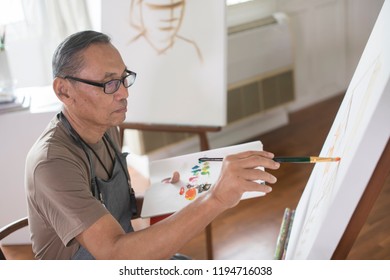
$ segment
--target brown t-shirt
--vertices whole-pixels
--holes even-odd
[[[84,151],[71,137],[62,123],[55,116],[31,149],[26,159],[26,188],[29,220],[33,250],[37,259],[70,259],[77,250],[79,245],[75,238],[109,211],[92,195],[90,183],[90,166]],[[116,154],[111,146],[104,143],[102,138],[98,143],[90,146],[97,154],[107,170],[111,173],[113,165],[112,158]],[[96,175],[101,178],[107,180],[109,176],[94,154],[90,152]],[[113,142],[119,146],[119,134],[117,128],[112,128],[107,131]]]

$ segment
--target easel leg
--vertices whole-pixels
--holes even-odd
[[[383,187],[386,178],[390,172],[390,140],[389,140],[368,183],[363,195],[360,200],[337,247],[332,257],[333,260],[341,260],[346,259],[364,224],[365,223],[372,208]]]
[[[213,260],[213,251],[212,234],[212,230],[211,223],[206,227],[205,231],[206,235],[206,245],[207,255],[207,259],[212,260]]]
[[[211,223],[206,227],[205,231],[206,235],[206,245],[207,255],[207,259],[211,260],[214,258],[213,255],[213,251],[212,232],[212,225]],[[202,131],[197,134],[199,135],[200,147],[201,151],[205,151],[210,149],[209,143],[207,137],[207,135],[205,131]]]

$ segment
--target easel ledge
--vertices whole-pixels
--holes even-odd
[[[172,132],[176,132],[191,133],[198,134],[200,139],[200,147],[201,151],[208,150],[210,149],[209,143],[207,137],[207,132],[218,132],[223,128],[219,126],[202,126],[180,125],[159,124],[147,123],[131,123],[127,122],[120,125],[119,124],[120,138],[123,143],[124,135],[124,129],[131,129],[145,131],[149,131]]]

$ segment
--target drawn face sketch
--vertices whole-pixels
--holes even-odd
[[[150,46],[155,50],[158,55],[162,54],[173,47],[178,41],[183,41],[194,46],[199,59],[202,61],[201,53],[196,43],[178,34],[185,14],[185,0],[132,0],[130,7],[130,25],[138,31],[138,35],[129,42],[133,42],[142,37],[144,37]]]

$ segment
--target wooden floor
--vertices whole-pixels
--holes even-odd
[[[308,164],[283,164],[279,170],[273,173],[278,177],[278,182],[274,185],[273,192],[264,197],[243,201],[236,207],[222,214],[212,223],[213,237],[214,258],[225,260],[251,260],[272,259],[283,213],[286,206],[295,209],[314,165]],[[291,115],[289,125],[255,138],[262,141],[265,150],[269,150],[277,155],[315,155],[319,153],[330,128],[339,106],[342,100],[342,96],[337,96],[321,103],[295,113]],[[350,253],[347,259],[390,259],[390,176],[388,176],[382,191],[371,212],[368,219]],[[206,259],[205,234],[202,233],[187,244],[180,252],[188,255],[194,259]],[[13,253],[13,248],[7,248],[10,254],[16,254],[15,257],[20,259],[29,258],[26,254],[31,248],[24,251]],[[251,141],[256,139],[247,139]]]
[[[314,165],[308,164],[282,164],[281,168],[272,174],[278,177],[278,182],[274,185],[272,193],[264,197],[243,201],[235,208],[223,214],[212,223],[213,237],[214,259],[231,260],[238,259],[243,260],[272,259],[283,213],[286,206],[295,209]],[[289,125],[249,140],[261,140],[265,149],[279,155],[314,155],[319,154],[337,111],[343,96],[337,96],[321,103],[295,113],[291,115]],[[388,176],[386,183],[368,219],[350,253],[347,259],[390,259],[390,176]],[[204,234],[201,234],[185,246],[181,252],[186,254],[195,259],[206,259]]]

